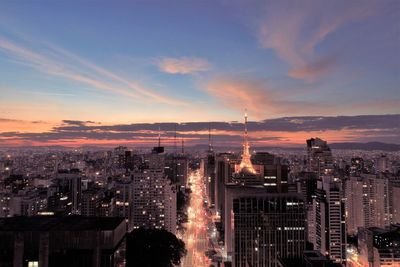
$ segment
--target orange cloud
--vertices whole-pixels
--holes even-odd
[[[254,117],[263,117],[270,107],[269,104],[271,103],[270,99],[274,97],[272,93],[268,96],[268,92],[263,87],[262,83],[248,80],[230,79],[218,79],[210,82],[206,87],[207,92],[221,101],[226,107],[244,112],[245,108],[249,110]]]
[[[269,88],[267,84],[260,80],[254,80],[235,78],[226,77],[213,80],[205,86],[205,90],[214,97],[221,101],[223,105],[231,109],[243,112],[246,108],[248,110],[251,116],[257,119],[264,119],[268,116],[271,117],[291,115],[310,114],[322,110],[326,112],[330,108],[326,105],[323,105],[316,103],[311,104],[303,100],[288,101],[283,99],[287,99],[287,93]],[[336,106],[332,108],[336,109]]]
[[[0,118],[0,133],[3,132],[28,132],[39,133],[48,131],[52,129],[56,124],[50,122],[44,121],[33,121],[19,120]]]
[[[167,57],[159,60],[157,63],[158,66],[161,71],[172,74],[187,74],[209,70],[211,67],[210,63],[204,59],[193,57],[189,57],[171,58]]]
[[[296,98],[294,94],[299,92],[297,91],[290,92],[271,88],[266,82],[259,80],[242,79],[237,77],[223,77],[212,80],[207,84],[202,86],[205,91],[222,103],[225,107],[242,112],[247,109],[252,117],[258,119],[264,119],[268,117],[297,116],[304,116],[317,114],[322,115],[331,115],[368,114],[371,109],[379,109],[383,112],[388,113],[398,113],[399,101],[395,99],[376,99],[372,101],[367,101],[359,99],[344,101],[339,103],[335,102],[330,103],[307,100],[308,95],[304,92]],[[323,60],[312,66],[291,72],[291,75],[301,78],[313,79],[315,73],[323,72],[330,68],[330,64],[334,60],[329,58],[325,61]],[[291,98],[294,100],[287,100]]]

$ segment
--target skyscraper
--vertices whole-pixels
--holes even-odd
[[[127,178],[121,178],[116,181],[114,189],[115,189],[115,207],[114,212],[116,217],[121,217],[125,218],[128,230],[131,230],[133,225],[132,217],[132,213],[133,191],[133,184],[131,180]]]
[[[72,169],[70,170],[59,170],[57,174],[57,185],[59,186],[59,190],[67,192],[68,198],[68,203],[67,205],[71,207],[70,212],[72,214],[80,214],[81,203],[82,193],[82,188],[81,181],[82,179],[80,170],[76,169]]]
[[[332,176],[323,176],[321,180],[317,183],[316,197],[313,204],[315,213],[315,230],[316,236],[314,245],[314,249],[319,250],[321,253],[326,255],[333,260],[339,263],[344,263],[346,259],[346,235],[345,212],[342,187],[340,180]]]
[[[359,232],[358,239],[358,249],[360,253],[359,262],[364,266],[368,266],[391,267],[400,266],[400,225],[392,225],[391,227],[381,228],[375,227],[365,228],[361,228]]]
[[[304,201],[299,194],[292,194],[268,193],[263,187],[235,185],[227,185],[225,203],[226,207],[225,228],[225,246],[228,256],[232,257],[233,266],[239,267],[252,266],[277,266],[277,260],[279,257],[288,258],[299,258],[305,248],[305,223],[305,210]]]
[[[333,170],[333,158],[331,150],[326,141],[319,138],[312,138],[307,140],[307,171],[311,171],[317,173],[319,176],[332,174]]]
[[[162,149],[158,149],[147,155],[145,157],[147,163],[145,168],[139,169],[132,173],[132,186],[133,190],[132,209],[132,217],[133,227],[136,228],[142,227],[147,228],[165,229],[173,233],[176,231],[176,208],[177,204],[176,193],[176,185],[172,183],[165,172],[165,156],[162,152],[158,153]]]
[[[363,174],[359,177],[351,177],[345,181],[346,211],[346,220],[348,227],[347,232],[352,235],[357,234],[357,228],[362,227],[380,227],[384,228],[390,224],[390,208],[389,183],[388,179],[381,178],[374,174]]]

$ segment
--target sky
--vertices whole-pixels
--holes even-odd
[[[400,99],[400,2],[395,0],[372,1],[368,0],[234,1],[68,1],[0,1],[0,146],[59,145],[84,145],[151,144],[157,135],[159,126],[166,140],[176,133],[189,144],[206,143],[210,126],[216,142],[239,143],[243,128],[231,126],[242,122],[245,109],[249,116],[253,144],[284,145],[301,145],[310,137],[320,136],[331,142],[355,142],[378,141],[400,143]],[[282,126],[273,128],[274,122]]]

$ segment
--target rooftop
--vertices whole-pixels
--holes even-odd
[[[54,216],[36,216],[32,217],[18,216],[17,217],[5,218],[0,218],[0,231],[74,231],[97,230],[112,230],[118,227],[124,220],[123,218],[113,217],[94,217],[72,216],[66,216],[62,217]]]

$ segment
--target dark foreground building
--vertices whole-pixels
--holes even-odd
[[[329,258],[323,255],[322,255],[320,251],[304,251],[303,254],[302,258],[295,259],[293,258],[282,258],[278,260],[278,267],[332,267],[342,267],[342,265],[329,259]]]
[[[122,242],[126,233],[126,226],[124,218],[99,218],[75,216],[68,216],[64,217],[22,217],[0,218],[0,266],[5,267],[58,267],[83,266],[87,267],[94,266],[108,267],[114,266],[115,257],[120,245]]]

